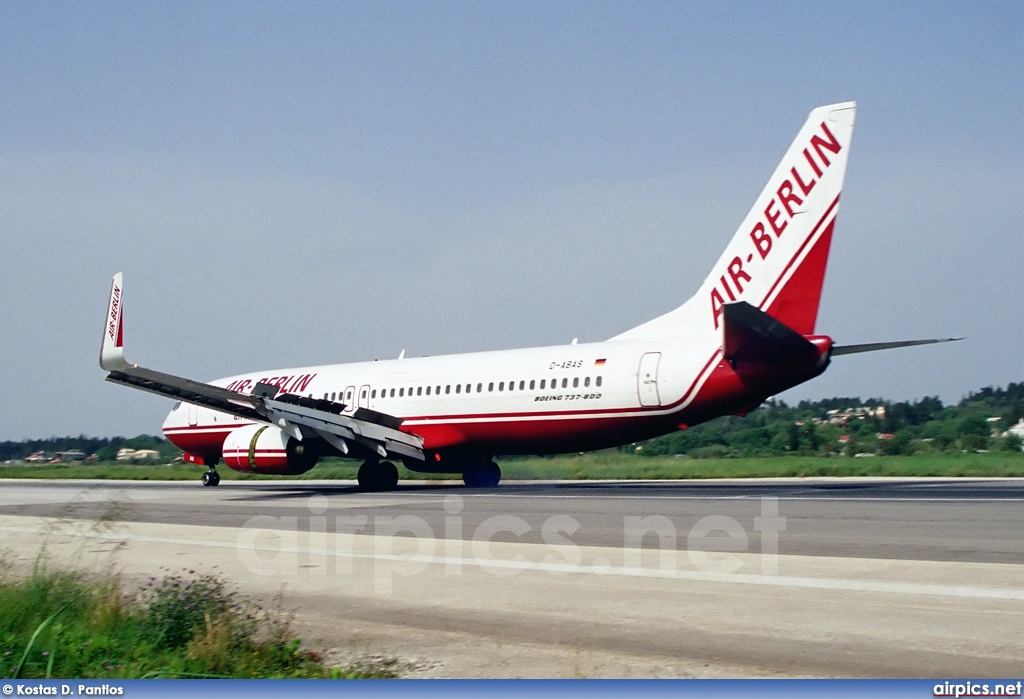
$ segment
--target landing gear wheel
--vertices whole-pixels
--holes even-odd
[[[472,488],[493,488],[498,486],[501,478],[501,474],[500,467],[493,460],[487,463],[467,471],[463,475],[463,479],[466,486]]]
[[[388,461],[376,462],[366,461],[360,467],[357,474],[358,483],[361,490],[369,492],[377,492],[393,490],[397,487],[399,476],[398,470],[394,463]]]
[[[213,487],[218,485],[220,481],[220,476],[215,470],[211,470],[204,473],[202,477],[202,482],[204,486],[209,487]]]
[[[395,464],[389,461],[384,461],[379,463],[377,473],[378,481],[381,487],[380,489],[389,491],[396,489],[399,479],[399,473]]]

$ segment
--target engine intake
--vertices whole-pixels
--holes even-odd
[[[269,425],[252,424],[232,431],[225,440],[223,447],[223,458],[226,465],[235,471],[273,475],[298,475],[306,472],[315,466],[319,458],[319,453],[313,444],[306,441],[298,441],[275,426]]]

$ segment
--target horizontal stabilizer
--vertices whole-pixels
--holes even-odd
[[[730,361],[744,361],[771,362],[789,358],[810,352],[817,353],[815,346],[801,335],[784,324],[746,302],[726,304],[723,309],[724,325],[724,357]]]
[[[903,341],[849,345],[837,345],[832,348],[832,356],[836,356],[898,348],[958,341],[966,338],[946,338]]]

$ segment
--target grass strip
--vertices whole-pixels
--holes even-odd
[[[671,479],[840,476],[945,477],[1024,477],[1024,453],[1007,452],[924,454],[905,456],[879,456],[870,458],[795,456],[748,458],[712,458],[704,459],[636,456],[614,452],[599,452],[585,455],[499,459],[505,480]],[[166,480],[199,480],[204,468],[185,464],[141,464],[101,463],[97,464],[13,465],[0,466],[0,478]],[[329,460],[295,479],[355,480],[358,464],[351,461]],[[282,477],[238,473],[222,466],[218,471],[224,480],[278,480]],[[460,479],[456,474],[420,474],[403,469],[401,477],[419,479]]]

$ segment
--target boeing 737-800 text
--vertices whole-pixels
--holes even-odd
[[[772,395],[822,374],[835,355],[944,341],[931,340],[840,346],[814,329],[851,141],[856,104],[842,103],[814,109],[740,227],[695,295],[676,309],[603,342],[252,372],[202,384],[126,362],[123,349],[123,290],[121,274],[114,276],[99,361],[109,380],[177,399],[162,428],[168,439],[183,450],[187,461],[209,467],[202,481],[211,486],[220,482],[215,466],[221,461],[238,471],[285,475],[303,474],[325,456],[360,458],[359,484],[370,491],[394,488],[398,480],[397,459],[413,471],[461,473],[467,486],[496,487],[501,474],[494,455],[579,452],[617,446],[658,436],[728,414],[746,414]]]

